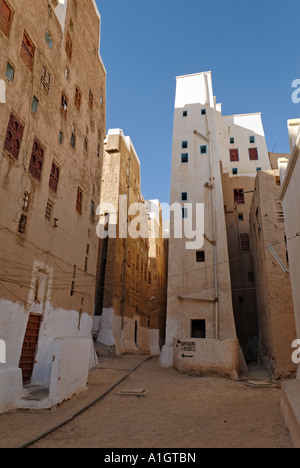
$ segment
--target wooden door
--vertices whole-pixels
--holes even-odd
[[[28,383],[31,379],[34,366],[38,341],[40,325],[41,323],[41,316],[34,315],[30,314],[25,335],[19,367],[21,368],[23,377],[23,383]]]

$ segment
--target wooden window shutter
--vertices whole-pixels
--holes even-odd
[[[8,5],[5,0],[0,0],[0,28],[7,37],[9,34],[12,17],[12,11]]]
[[[244,189],[234,189],[234,202],[237,204],[244,204],[245,202]]]
[[[75,105],[78,111],[79,109],[80,111],[81,103],[82,94],[79,88],[77,87],[76,86],[75,93]]]
[[[250,251],[250,241],[249,234],[241,234],[240,237],[241,241],[241,245],[242,251]]]
[[[82,210],[83,196],[83,192],[78,186],[77,195],[76,209],[79,214],[82,214]]]
[[[239,150],[237,149],[230,149],[230,161],[233,162],[238,162],[239,160]]]
[[[49,185],[51,189],[55,192],[57,192],[59,179],[60,173],[60,169],[58,165],[53,161],[50,176]]]
[[[42,171],[43,165],[44,160],[45,148],[42,144],[37,137],[35,137],[32,152],[29,168],[29,172],[34,178],[40,182],[41,180]]]
[[[256,148],[249,148],[249,156],[251,161],[257,160],[259,159],[258,156],[258,149]]]
[[[72,57],[73,47],[72,40],[69,33],[67,33],[66,42],[66,51],[67,55],[69,58],[70,60]]]
[[[34,56],[35,52],[35,48],[32,42],[26,32],[24,31],[21,50],[21,57],[25,64],[29,69],[31,71],[33,71]]]
[[[9,121],[6,135],[4,145],[4,150],[17,160],[18,160],[22,140],[24,131],[24,124],[18,119],[14,113],[11,113]]]

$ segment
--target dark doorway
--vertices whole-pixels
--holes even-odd
[[[191,336],[192,338],[196,338],[205,339],[206,337],[206,321],[204,320],[192,320],[191,323]]]
[[[28,321],[27,328],[25,334],[24,340],[20,362],[19,367],[22,369],[23,383],[28,383],[31,379],[34,367],[36,354],[39,335],[40,326],[42,317],[35,315],[31,314]]]

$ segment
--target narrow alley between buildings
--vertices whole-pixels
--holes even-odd
[[[280,411],[280,384],[269,382],[266,374],[259,368],[253,367],[239,382],[216,377],[205,377],[201,378],[177,373],[174,369],[164,369],[159,366],[157,358],[146,360],[148,356],[142,355],[128,355],[120,357],[106,357],[101,359],[99,366],[90,372],[87,390],[49,411],[26,411],[16,410],[0,415],[0,447],[19,447],[78,412],[112,387],[132,370],[142,363],[139,368],[95,405],[72,421],[33,444],[30,448],[127,448],[205,448],[291,448],[291,441]]]

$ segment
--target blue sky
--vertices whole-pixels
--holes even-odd
[[[142,183],[142,192],[145,199],[159,198],[161,202],[169,202],[174,99],[176,76],[212,70],[214,93],[223,105],[223,115],[230,114],[261,112],[269,151],[288,152],[287,119],[300,117],[300,104],[294,104],[291,99],[293,81],[300,78],[299,28],[300,0],[178,0],[96,0],[102,19],[101,53],[107,72],[107,128],[122,128],[125,134],[130,136],[141,161]]]

